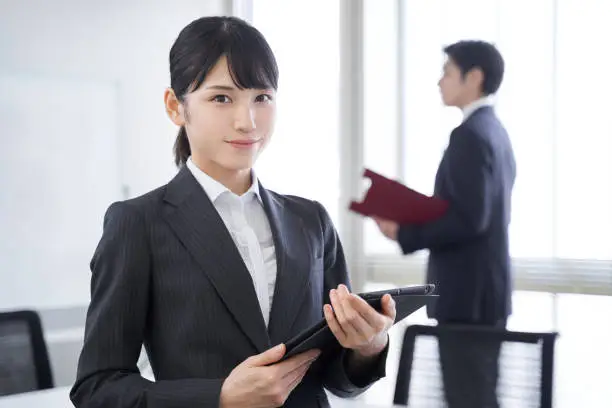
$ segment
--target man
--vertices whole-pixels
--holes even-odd
[[[443,75],[438,84],[445,105],[460,108],[464,116],[462,123],[452,131],[449,142],[436,175],[434,195],[448,201],[450,205],[446,214],[438,220],[420,225],[400,225],[384,219],[375,219],[383,234],[399,243],[404,255],[423,249],[430,249],[427,277],[428,282],[436,284],[439,297],[436,307],[428,309],[428,314],[440,324],[467,324],[505,328],[507,319],[511,312],[511,263],[509,253],[508,231],[511,209],[511,196],[516,174],[515,160],[508,134],[493,110],[491,99],[500,87],[504,72],[504,60],[494,45],[481,41],[461,41],[445,48],[446,59]],[[449,362],[441,345],[442,366]],[[497,377],[496,369],[492,376]]]

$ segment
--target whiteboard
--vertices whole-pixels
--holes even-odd
[[[66,307],[86,304],[89,300],[89,262],[101,234],[103,214],[109,204],[121,198],[120,159],[118,137],[118,89],[116,84],[46,77],[0,75],[0,135],[2,144],[0,151],[0,309]]]

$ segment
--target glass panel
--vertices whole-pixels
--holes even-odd
[[[558,110],[556,128],[556,175],[557,255],[564,258],[612,260],[612,242],[609,237],[612,226],[612,123],[610,119],[610,104],[609,97],[612,93],[612,82],[608,79],[612,58],[607,50],[612,33],[612,2],[596,0],[558,0],[558,63],[557,92]]]
[[[397,1],[365,0],[364,5],[364,162],[365,167],[392,179],[397,176],[397,100],[399,91],[397,85]],[[364,246],[367,254],[400,253],[398,245],[384,237],[370,218],[364,218]],[[364,179],[365,187],[368,179]]]
[[[280,193],[293,194],[320,201],[325,207],[338,228],[339,178],[340,170],[339,119],[339,1],[315,0],[304,3],[299,3],[276,0],[255,0],[253,10],[253,24],[264,34],[276,56],[280,70],[279,89],[277,99],[278,115],[275,133],[267,151],[263,153],[256,170],[264,186]]]

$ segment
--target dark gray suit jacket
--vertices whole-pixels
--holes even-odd
[[[508,231],[511,211],[511,196],[516,174],[516,166],[512,147],[507,133],[491,107],[484,107],[477,110],[452,132],[449,143],[437,172],[434,195],[450,201],[449,211],[440,220],[422,225],[405,225],[400,227],[398,239],[404,253],[409,253],[426,248],[430,249],[428,269],[428,282],[436,284],[439,298],[435,307],[428,310],[430,315],[442,323],[489,324],[493,325],[507,318],[511,311],[511,265],[509,251]]]
[[[260,187],[265,210],[270,221],[276,247],[277,277],[269,325],[265,326],[251,278],[229,233],[209,198],[188,169],[183,168],[170,183],[141,197],[111,205],[105,217],[103,235],[92,259],[91,302],[88,311],[84,345],[79,361],[77,379],[70,395],[75,407],[152,408],[169,408],[218,407],[221,385],[233,368],[249,357],[287,340],[323,317],[322,308],[330,289],[349,281],[343,251],[330,219],[320,204],[302,198],[279,195]],[[321,356],[286,402],[285,407],[328,407],[324,386],[339,396],[352,396],[364,391],[370,384],[384,375],[386,352],[381,355],[379,364],[367,373],[347,373],[345,369],[346,350],[340,350],[332,356]],[[157,382],[151,382],[141,377],[136,364],[143,343],[146,349]]]

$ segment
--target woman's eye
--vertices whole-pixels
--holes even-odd
[[[229,103],[231,102],[230,98],[226,95],[217,95],[213,97],[212,101],[219,103]]]
[[[258,95],[256,99],[257,102],[268,102],[272,101],[272,96],[268,94],[260,94],[262,95]]]

